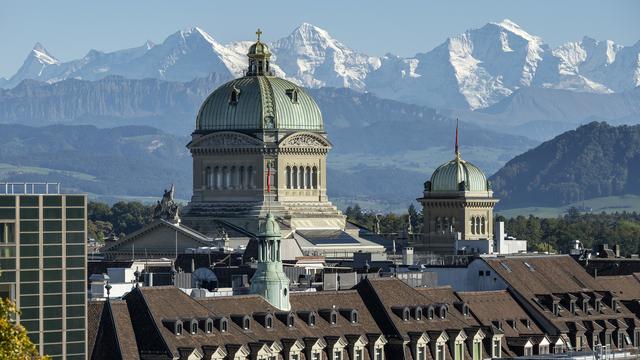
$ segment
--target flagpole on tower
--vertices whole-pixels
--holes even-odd
[[[456,159],[458,159],[460,158],[459,145],[459,127],[458,120],[456,117],[456,123],[455,142],[455,153]]]

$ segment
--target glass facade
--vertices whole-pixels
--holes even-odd
[[[0,278],[0,296],[14,299],[21,311],[18,320],[27,330],[32,341],[37,344],[41,353],[48,355],[53,359],[85,359],[86,353],[86,195],[0,195],[0,267],[2,271]]]

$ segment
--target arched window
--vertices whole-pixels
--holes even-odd
[[[480,234],[480,217],[476,217],[475,222],[475,232],[476,234]]]
[[[436,217],[436,222],[435,226],[436,228],[436,232],[440,232],[442,229],[442,218],[440,217]]]
[[[427,317],[429,320],[433,319],[435,315],[435,311],[433,307],[429,307],[427,313]]]
[[[336,324],[337,320],[337,316],[336,313],[331,313],[330,318],[330,323],[332,324]]]
[[[228,324],[226,319],[223,319],[221,322],[221,332],[227,332],[228,330]]]
[[[246,183],[245,168],[244,166],[240,166],[239,169],[239,186],[241,189],[245,189],[246,187]]]
[[[441,305],[439,311],[439,316],[441,319],[445,319],[447,315],[447,309],[446,305]]]
[[[311,177],[312,176],[311,171],[311,169],[308,165],[305,170],[305,188],[307,189],[311,189],[312,186],[311,185],[312,182]]]
[[[191,334],[196,334],[197,332],[198,325],[196,321],[192,321],[191,324]]]
[[[482,234],[486,234],[486,222],[485,217],[482,217],[481,222],[481,232]]]
[[[313,189],[317,189],[318,187],[318,170],[316,166],[315,165],[312,169],[312,185]]]
[[[287,189],[291,189],[291,167],[289,166],[287,166],[285,170],[286,182],[286,187]]]
[[[230,169],[230,188],[234,189],[237,188],[238,184],[238,179],[237,170],[236,166],[231,166]]]
[[[225,167],[222,167],[222,183],[221,188],[226,189],[230,188],[229,187],[229,169],[227,166],[223,166]]]
[[[296,166],[293,167],[292,178],[293,181],[292,188],[297,189],[298,187],[298,167]]]
[[[273,326],[272,322],[272,318],[269,316],[267,316],[265,320],[265,327],[267,328],[271,328]]]
[[[293,314],[289,314],[287,318],[287,325],[288,327],[292,327],[294,324],[294,316]]]
[[[217,166],[215,166],[213,170],[213,174],[214,180],[213,188],[218,189],[220,189],[222,186],[222,174],[219,167]]]
[[[247,181],[248,187],[252,189],[255,188],[255,179],[253,166],[248,166],[247,169]]]
[[[183,330],[183,326],[181,322],[177,322],[175,328],[175,334],[179,336],[180,335],[181,335]]]
[[[472,234],[476,234],[475,227],[476,222],[475,217],[472,217],[471,220],[471,232]]]
[[[422,318],[422,309],[421,307],[417,307],[415,310],[415,316],[414,316],[416,320],[420,321]]]
[[[408,308],[405,308],[403,311],[403,321],[409,321],[410,312]]]
[[[316,321],[316,317],[314,313],[310,314],[309,319],[309,325],[311,326],[315,326]]]
[[[358,321],[358,314],[356,310],[353,310],[351,313],[351,322],[353,323],[357,323]]]
[[[298,171],[298,186],[300,189],[304,188],[304,168],[305,167],[301,166]]]
[[[207,166],[205,170],[204,178],[205,188],[207,189],[211,189],[212,187],[213,180],[212,177],[212,172],[211,167]]]
[[[213,331],[213,321],[209,320],[207,320],[206,325],[206,333],[212,333]]]
[[[243,321],[243,329],[248,330],[250,327],[250,320],[247,318],[246,317]]]
[[[233,105],[237,104],[238,100],[239,92],[236,88],[233,88],[230,95],[230,104],[234,104]]]

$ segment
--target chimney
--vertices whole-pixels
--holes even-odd
[[[405,265],[413,265],[414,263],[414,251],[413,247],[405,247],[402,249],[403,263]]]
[[[505,239],[505,226],[504,222],[500,221],[496,221],[495,226],[494,235],[495,249],[498,254],[502,252],[504,250],[503,247]]]

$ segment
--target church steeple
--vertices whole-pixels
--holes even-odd
[[[270,75],[270,70],[269,61],[271,54],[269,49],[267,45],[259,40],[260,39],[262,32],[259,28],[256,32],[257,37],[257,41],[250,47],[247,55],[249,59],[249,65],[247,73],[247,76],[259,76]]]
[[[281,310],[290,310],[289,293],[289,280],[283,270],[281,255],[281,236],[279,226],[272,214],[269,212],[264,220],[260,221],[258,236],[258,262],[255,274],[251,280],[251,293],[261,295],[271,304],[275,307]]]

